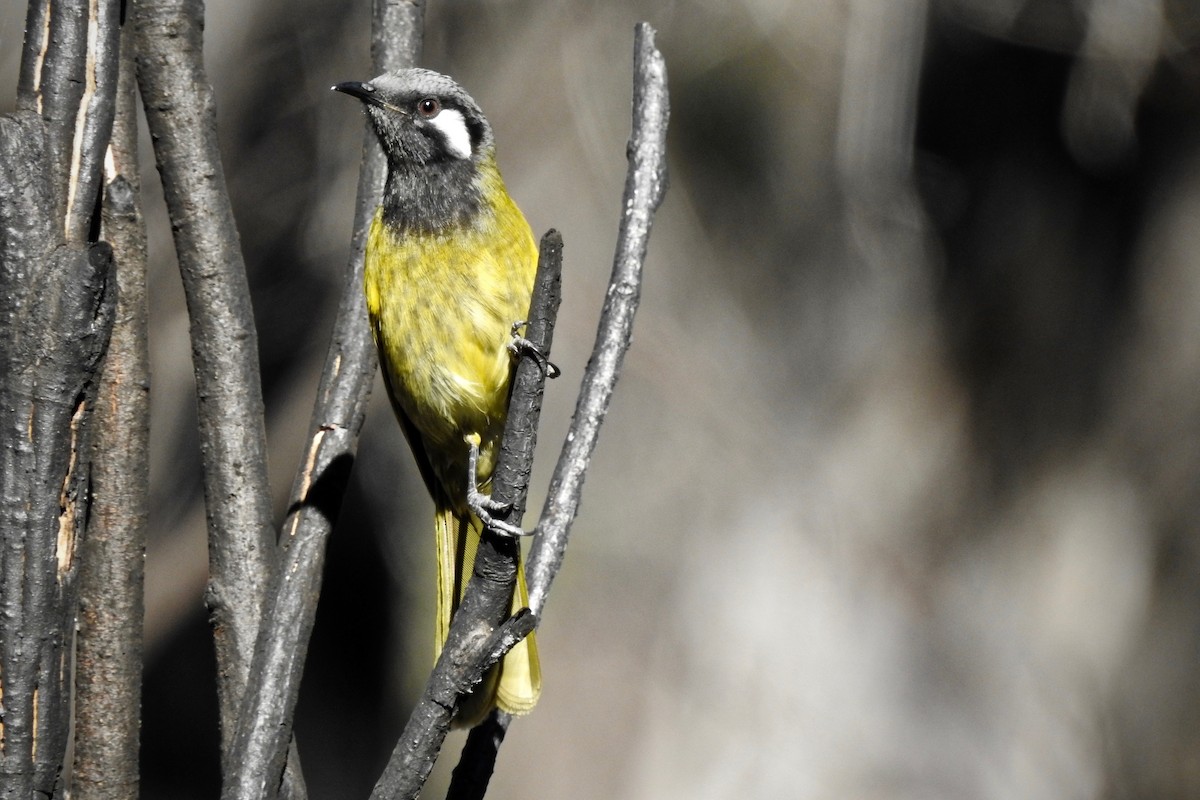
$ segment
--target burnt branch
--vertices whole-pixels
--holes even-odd
[[[111,248],[102,243],[83,248],[55,242],[53,217],[45,213],[51,189],[43,179],[44,137],[40,120],[31,114],[0,117],[0,326],[6,333],[0,340],[0,407],[7,409],[0,432],[0,509],[0,676],[3,682],[4,736],[0,762],[0,797],[50,796],[58,785],[67,743],[70,678],[70,648],[77,597],[77,551],[87,517],[88,460],[96,381],[115,314]]]
[[[78,593],[78,553],[89,514],[88,485],[96,386],[113,322],[115,301],[112,248],[91,236],[102,162],[114,115],[118,6],[115,2],[33,3],[29,14],[40,26],[28,34],[23,49],[17,113],[0,117],[0,361],[0,406],[5,409],[0,435],[0,690],[3,702],[3,735],[0,739],[0,797],[50,796],[65,791],[61,778],[68,738],[72,671],[71,653]]]
[[[60,222],[62,234],[71,243],[84,244],[91,230],[101,186],[101,166],[113,123],[119,50],[120,0],[104,0],[93,5],[86,0],[62,0],[47,2],[39,0],[29,5],[18,92],[18,108],[38,112],[45,121],[48,146],[46,163],[54,189],[53,205],[43,209],[42,213],[52,213]]]
[[[539,262],[524,336],[541,356],[543,361],[527,354],[520,358],[515,373],[508,417],[499,455],[492,476],[492,500],[512,506],[507,513],[495,515],[501,520],[519,526],[525,510],[545,386],[549,365],[543,360],[548,358],[552,345],[554,328],[561,299],[561,277],[563,242],[561,233],[551,229],[541,239],[539,251]]]
[[[546,378],[546,368],[532,358],[524,358],[518,365],[502,449],[493,475],[492,498],[512,505],[512,510],[503,520],[519,526],[524,513]],[[512,716],[495,709],[487,719],[472,729],[454,772],[448,794],[448,798],[483,797],[493,772],[498,751]],[[542,237],[539,264],[525,337],[545,355],[549,355],[561,294],[562,237],[558,232],[552,230]]]

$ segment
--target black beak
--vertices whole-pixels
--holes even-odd
[[[351,81],[337,84],[331,87],[331,90],[341,92],[357,98],[365,102],[375,104],[379,104],[379,100],[375,95],[375,88],[372,84],[365,82]]]

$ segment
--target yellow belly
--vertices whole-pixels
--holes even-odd
[[[472,227],[434,234],[401,234],[385,223],[382,212],[377,213],[369,232],[364,269],[364,284],[368,312],[390,397],[400,419],[416,430],[405,430],[434,497],[438,571],[436,649],[440,651],[471,570],[481,530],[479,522],[466,508],[467,434],[480,436],[479,481],[484,489],[491,474],[507,411],[513,361],[508,349],[513,323],[526,319],[538,253],[527,221],[505,193],[497,171],[488,169],[483,177],[495,182],[486,196],[498,199],[478,214]],[[541,679],[535,637],[531,634],[504,657],[473,693],[463,699],[456,724],[473,724],[494,705],[514,715],[529,712],[540,694]],[[528,604],[520,564],[513,610]]]
[[[368,311],[392,401],[421,434],[429,464],[452,500],[459,501],[466,469],[466,434],[479,434],[481,441],[480,479],[489,476],[506,414],[513,363],[507,348],[513,323],[526,318],[536,261],[536,244],[522,215],[506,197],[502,207],[482,216],[479,225],[446,233],[397,235],[384,223],[382,213],[377,213],[370,229],[364,269],[364,284]]]

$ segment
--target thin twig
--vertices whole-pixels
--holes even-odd
[[[144,558],[148,503],[149,384],[146,289],[146,236],[141,214],[137,143],[136,85],[130,32],[122,31],[119,87],[102,214],[102,237],[114,247],[118,281],[116,320],[99,389],[91,470],[92,504],[81,560],[79,628],[76,653],[74,759],[71,796],[76,800],[120,800],[137,796],[141,693]]]
[[[280,565],[268,596],[255,649],[252,674],[238,720],[222,797],[240,800],[275,796],[291,732],[301,676],[319,597],[327,542],[335,523],[351,469],[377,363],[367,321],[361,281],[367,231],[381,192],[387,166],[374,134],[366,130],[356,209],[351,259],[312,418],[308,448],[297,473],[280,542]],[[414,65],[419,54],[424,11],[424,2],[379,2],[374,9],[372,53],[379,72]]]
[[[210,581],[207,595],[216,646],[222,751],[226,755],[249,671],[265,590],[274,567],[275,541],[267,476],[265,426],[256,337],[245,268],[218,149],[213,92],[203,69],[203,6],[201,0],[138,0],[131,6],[139,85],[173,229],[176,251],[189,311],[208,525]]]
[[[584,374],[575,411],[548,492],[526,570],[532,611],[540,617],[549,588],[561,565],[571,525],[579,506],[586,471],[631,338],[633,318],[640,298],[641,275],[654,214],[662,200],[667,186],[666,136],[669,112],[666,67],[661,53],[655,48],[653,27],[640,22],[635,30],[633,124],[628,151],[629,166],[614,265],[593,352]]]
[[[373,800],[415,798],[424,784],[447,735],[459,697],[479,682],[490,666],[520,639],[499,634],[513,634],[512,625],[520,624],[518,631],[534,629],[536,618],[527,613],[504,620],[511,608],[520,546],[515,539],[485,530],[476,553],[473,572],[460,606],[455,613],[445,645],[385,769],[372,794]],[[546,372],[536,358],[522,357],[518,363],[505,431],[493,476],[492,497],[514,505],[503,520],[519,526],[531,465]],[[559,301],[562,243],[559,234],[552,230],[543,237],[525,338],[541,353],[548,354]]]

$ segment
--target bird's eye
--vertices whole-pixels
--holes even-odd
[[[424,118],[430,119],[436,116],[441,111],[441,106],[438,100],[432,96],[419,100],[416,107],[419,115]]]

